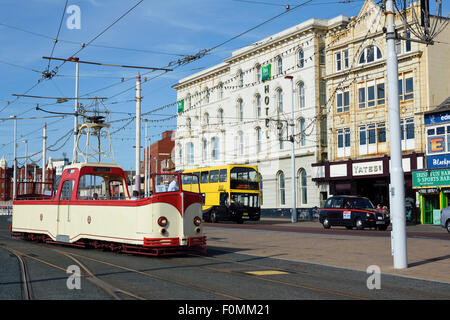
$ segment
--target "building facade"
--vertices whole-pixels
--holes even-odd
[[[326,117],[325,106],[326,100],[324,40],[329,29],[347,18],[341,16],[331,20],[312,19],[233,52],[231,57],[220,64],[180,80],[173,88],[177,91],[178,108],[177,129],[175,140],[175,159],[176,169],[188,169],[227,164],[242,164],[258,166],[262,184],[262,213],[276,213],[290,216],[292,176],[296,181],[297,208],[311,208],[319,205],[320,200],[327,197],[312,180],[312,163],[327,160]],[[291,101],[294,102],[294,133],[295,173],[291,171]],[[294,80],[285,79],[288,74]]]
[[[389,120],[386,61],[387,53],[386,36],[383,30],[385,19],[383,9],[372,0],[366,0],[358,16],[330,31],[326,37],[326,61],[327,105],[328,160],[312,164],[315,169],[313,181],[327,185],[330,194],[357,194],[368,197],[376,204],[389,205],[390,161]],[[424,119],[424,114],[446,98],[450,92],[450,48],[438,42],[431,46],[412,41],[398,40],[396,45],[399,75],[398,80],[400,104],[402,162],[405,175],[405,195],[415,208],[419,207],[418,196],[412,186],[412,171],[425,168],[426,137]],[[411,35],[403,29],[403,23],[396,14],[397,32],[407,38]],[[448,27],[435,40],[450,38]],[[407,14],[411,15],[410,7]]]

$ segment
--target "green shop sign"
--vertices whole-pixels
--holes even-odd
[[[413,171],[412,174],[413,188],[437,187],[446,186],[450,186],[450,169],[441,169],[439,170],[429,170]]]
[[[261,68],[262,72],[262,76],[261,81],[264,81],[271,78],[271,64],[267,64],[269,65],[264,66]]]
[[[183,100],[177,101],[177,112],[183,112],[184,110],[184,98]]]

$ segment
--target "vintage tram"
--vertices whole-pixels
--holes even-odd
[[[201,222],[202,204],[198,178],[194,175],[175,173],[155,174],[151,176],[152,194],[142,198],[130,197],[125,173],[118,164],[100,162],[100,156],[104,154],[99,147],[92,148],[96,151],[91,154],[79,150],[79,158],[84,158],[83,162],[75,162],[65,167],[56,191],[48,196],[48,186],[35,184],[30,188],[21,188],[25,190],[32,190],[33,199],[23,195],[17,196],[13,203],[13,212],[11,230],[13,236],[33,240],[39,240],[50,243],[59,243],[82,247],[107,248],[124,252],[151,255],[169,254],[192,250],[206,252],[206,239]],[[89,149],[90,135],[100,136],[99,131],[109,127],[96,117],[92,117],[88,122],[80,126],[77,144],[77,149],[81,133],[87,136],[85,151]],[[182,183],[189,180],[189,184]]]

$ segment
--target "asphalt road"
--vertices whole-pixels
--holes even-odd
[[[207,255],[189,255],[165,257],[151,257],[125,254],[94,249],[82,249],[65,246],[33,242],[10,238],[8,217],[0,215],[0,290],[0,299],[5,300],[37,299],[54,300],[169,300],[176,301],[176,312],[179,307],[191,302],[231,301],[302,300],[406,300],[450,300],[450,285],[444,283],[412,279],[383,274],[381,290],[370,290],[367,285],[369,275],[364,272],[265,257],[253,256],[227,251],[220,248],[208,247]],[[80,278],[67,271],[70,266],[80,269]],[[26,271],[26,280],[24,280],[22,263]],[[239,227],[245,228],[253,226],[245,224]],[[270,230],[267,230],[267,239],[270,239]]]

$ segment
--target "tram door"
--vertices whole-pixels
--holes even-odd
[[[63,242],[69,242],[68,227],[67,225],[70,221],[70,198],[71,200],[74,184],[74,180],[65,180],[62,186],[61,192],[58,203],[57,228],[56,237],[56,241]]]
[[[423,224],[433,224],[433,210],[440,209],[439,198],[439,194],[430,194],[428,195],[424,195],[424,201],[423,220]]]

